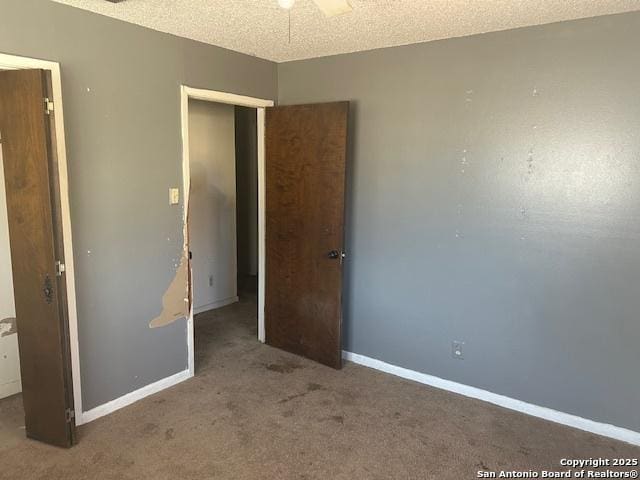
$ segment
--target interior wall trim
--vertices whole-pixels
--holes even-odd
[[[525,402],[478,388],[455,382],[387,363],[379,360],[355,353],[343,351],[343,359],[364,366],[433,387],[483,401],[512,410],[560,424],[625,442],[634,445],[640,446],[640,433],[613,425],[599,422]]]
[[[9,382],[0,385],[0,399],[2,399],[19,393],[22,391],[21,384],[21,380]]]
[[[84,424],[88,423],[132,404],[147,397],[184,381],[192,377],[191,372],[187,369],[153,383],[87,411],[83,412],[82,419]]]
[[[239,301],[239,296],[234,296],[223,299],[207,304],[198,307],[194,307],[193,312],[194,315],[205,312],[211,310],[219,308],[235,303]]]
[[[264,271],[265,259],[265,146],[264,138],[265,134],[265,109],[276,105],[273,100],[250,97],[231,93],[190,87],[182,84],[180,88],[181,109],[182,164],[184,201],[183,206],[183,228],[185,241],[184,250],[188,251],[188,226],[186,211],[188,213],[190,185],[189,123],[189,99],[191,99],[256,108],[257,129],[258,179],[258,290],[258,341],[265,343],[264,311],[265,297],[265,275]],[[195,373],[194,320],[194,310],[192,304],[187,323],[187,333],[188,367],[192,377]]]

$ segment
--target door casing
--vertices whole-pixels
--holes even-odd
[[[50,61],[11,55],[0,53],[0,70],[29,69],[38,69],[50,71],[53,92],[56,150],[58,162],[58,179],[60,195],[62,230],[64,247],[66,286],[67,295],[69,338],[70,344],[75,416],[75,422],[77,426],[83,424],[83,418],[79,348],[77,310],[75,284],[75,276],[69,194],[63,105],[61,76],[59,63]]]
[[[271,100],[233,94],[224,92],[194,88],[183,85],[180,87],[181,103],[182,164],[183,180],[183,215],[184,251],[188,250],[188,221],[187,217],[190,186],[189,137],[189,99],[199,100],[255,108],[257,111],[258,192],[258,341],[265,343],[265,321],[264,316],[265,294],[265,154],[265,109],[274,106],[275,102]],[[192,301],[187,324],[188,368],[190,377],[195,374],[194,329],[194,320],[193,303]]]

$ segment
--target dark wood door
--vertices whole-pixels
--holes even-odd
[[[5,179],[17,325],[26,431],[28,437],[63,447],[72,446],[74,439],[73,403],[64,276],[56,270],[56,261],[63,262],[59,212],[59,195],[57,179],[57,165],[53,140],[53,114],[48,113],[45,103],[50,87],[47,73],[39,70],[0,71],[0,130]]]
[[[266,217],[265,326],[267,344],[295,353],[335,368],[341,368],[342,275],[343,269],[345,170],[347,145],[348,102],[277,107],[266,109]]]

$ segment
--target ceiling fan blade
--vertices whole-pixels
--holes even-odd
[[[342,14],[352,11],[352,8],[348,1],[349,0],[313,0],[319,8],[327,17],[331,17]]]

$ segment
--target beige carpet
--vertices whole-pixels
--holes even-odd
[[[252,299],[197,317],[197,377],[80,428],[78,445],[67,451],[24,439],[20,396],[0,401],[0,479],[17,479],[461,479],[474,479],[478,470],[557,469],[561,458],[608,457],[640,457],[640,448],[581,432],[350,364],[339,372],[257,343],[255,339],[255,303]]]

